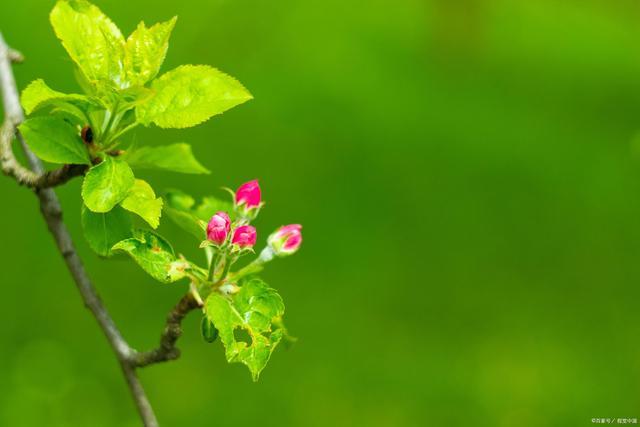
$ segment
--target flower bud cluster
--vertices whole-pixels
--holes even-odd
[[[234,209],[236,220],[232,221],[229,213],[222,211],[215,213],[210,219],[206,228],[206,241],[200,246],[212,246],[216,248],[216,258],[212,261],[210,279],[224,279],[229,271],[229,267],[242,255],[252,252],[257,240],[257,230],[249,223],[256,218],[264,203],[261,198],[261,190],[257,180],[252,180],[240,186],[234,194]],[[302,242],[301,225],[297,224],[281,226],[267,238],[267,246],[256,260],[250,266],[256,267],[270,261],[274,256],[283,257],[295,253],[299,248]],[[220,268],[223,274],[218,278]]]

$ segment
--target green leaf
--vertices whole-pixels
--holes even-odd
[[[164,211],[167,217],[173,221],[178,226],[195,237],[200,241],[206,236],[206,224],[196,218],[192,213],[169,207],[165,203]]]
[[[23,91],[21,95],[21,103],[26,113],[29,114],[43,107],[64,105],[68,103],[77,106],[84,107],[80,109],[87,110],[91,105],[99,106],[96,101],[92,100],[85,95],[75,94],[67,94],[56,91],[47,86],[43,79],[38,79],[31,82]]]
[[[214,197],[206,197],[196,206],[195,201],[192,197],[178,190],[171,190],[164,195],[165,203],[164,211],[171,220],[184,230],[193,235],[200,243],[206,236],[206,225],[210,218],[218,211],[226,211],[230,216],[231,220],[234,220],[235,216],[232,203],[218,199]]]
[[[168,46],[168,42],[176,21],[177,17],[175,17],[166,22],[156,24],[149,28],[145,26],[144,22],[140,22],[137,28],[127,39],[125,49],[124,65],[127,80],[132,86],[143,85],[155,77],[164,61]]]
[[[243,284],[239,292],[230,298],[215,292],[208,296],[205,306],[206,315],[219,331],[219,335],[224,346],[227,361],[231,363],[237,362],[245,364],[249,369],[255,382],[267,363],[273,351],[285,334],[281,328],[272,328],[272,322],[280,318],[284,313],[285,308],[282,299],[276,291],[257,278],[252,278]],[[234,331],[239,328],[249,334],[249,343],[236,338]]]
[[[58,117],[50,116],[42,116],[28,119],[19,126],[20,131],[34,153],[43,160],[54,163],[67,164],[90,164],[90,158],[87,149],[74,126],[70,124]]]
[[[186,211],[190,210],[195,204],[195,199],[191,196],[179,190],[170,190],[165,194],[165,198],[168,202],[169,205],[173,208],[181,210]]]
[[[136,149],[125,156],[126,161],[135,169],[157,169],[189,174],[206,174],[210,173],[207,169],[198,162],[193,155],[190,145],[183,143],[177,143],[172,145],[153,147],[147,146]]]
[[[141,217],[154,229],[158,227],[163,204],[162,198],[156,198],[154,191],[150,185],[145,180],[136,179],[134,184],[130,191],[128,196],[121,202],[121,206],[125,209],[129,211],[137,214]]]
[[[211,67],[203,65],[184,65],[166,73],[152,82],[152,88],[156,94],[146,102],[138,106],[136,110],[137,118],[142,124],[147,125],[154,123],[162,128],[184,128],[194,126],[237,105],[252,99],[251,94],[235,79]]]
[[[53,102],[54,107],[51,109],[51,113],[62,118],[67,121],[77,126],[82,127],[88,124],[87,122],[90,120],[87,114],[82,110],[78,107],[70,103],[64,102]]]
[[[86,206],[93,212],[107,212],[127,197],[134,183],[135,179],[133,173],[127,163],[123,161],[107,155],[104,160],[99,164],[90,169],[85,178],[82,187],[82,196]]]
[[[111,82],[117,87],[123,87],[123,62],[125,41],[119,29],[99,8],[84,0],[58,0],[50,15],[50,21],[56,34],[71,58],[77,65],[86,79],[91,83],[100,80],[107,80]]]
[[[81,215],[81,222],[85,237],[90,247],[97,253],[102,256],[109,256],[114,245],[122,240],[133,237],[132,228],[132,223],[130,215],[123,209],[117,206],[109,212],[103,213],[97,213],[90,211],[87,207],[83,205]]]
[[[176,259],[171,245],[164,239],[151,231],[139,230],[136,237],[124,240],[113,246],[113,251],[122,251],[129,254],[142,269],[155,279],[163,283],[172,283],[184,277],[184,270],[188,267],[188,263]]]
[[[197,218],[208,222],[211,217],[216,213],[220,211],[225,211],[229,215],[231,220],[235,220],[235,213],[233,205],[230,201],[222,200],[212,196],[205,196],[199,205],[195,207],[194,212]]]

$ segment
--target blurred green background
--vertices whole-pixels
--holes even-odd
[[[226,365],[221,344],[205,345],[199,335],[197,314],[187,318],[181,360],[147,369],[140,374],[163,426],[588,426],[594,417],[640,417],[640,290],[640,143],[634,142],[640,126],[640,3],[629,0],[536,0],[264,1],[258,0],[106,1],[96,2],[128,34],[141,18],[150,23],[179,15],[164,71],[183,63],[209,63],[240,79],[256,99],[191,130],[140,129],[135,136],[143,143],[189,142],[212,174],[206,177],[165,174],[144,175],[158,188],[176,187],[200,196],[259,177],[267,205],[257,223],[261,243],[275,226],[295,221],[304,224],[304,246],[297,256],[274,263],[263,275],[285,298],[289,329],[301,339],[292,350],[278,349],[256,385],[243,365]],[[0,388],[0,426],[135,426],[139,423],[118,366],[96,324],[84,308],[38,212],[35,197],[8,179],[0,179],[1,219]],[[79,225],[79,179],[59,190],[68,223],[90,273],[126,338],[139,350],[155,345],[168,310],[185,290],[185,285],[160,286],[127,260],[102,261],[84,243]],[[2,9],[0,32],[29,59],[15,70],[20,88],[39,76],[63,92],[76,90],[68,58],[47,23],[52,1],[22,0]],[[185,254],[196,256],[195,242],[166,221],[160,229]]]

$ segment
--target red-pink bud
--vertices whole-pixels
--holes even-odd
[[[253,226],[249,225],[244,225],[235,229],[232,240],[232,244],[236,245],[241,248],[250,248],[254,246],[256,242],[257,235],[256,230]]]
[[[253,180],[248,182],[241,185],[238,189],[235,194],[235,202],[237,206],[244,205],[244,209],[251,209],[256,208],[260,206],[261,198],[261,192],[259,184],[257,180]]]
[[[225,211],[221,211],[213,215],[210,220],[207,226],[207,238],[215,244],[220,245],[225,242],[230,230],[231,223],[229,215]]]
[[[302,226],[299,224],[289,224],[291,225],[282,226],[268,237],[268,243],[276,255],[281,256],[291,255],[298,250],[302,242],[302,237],[301,232]]]

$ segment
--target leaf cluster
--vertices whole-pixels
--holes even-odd
[[[204,298],[202,330],[206,342],[213,342],[219,336],[224,346],[227,361],[245,363],[256,381],[276,347],[287,334],[282,322],[284,305],[279,294],[254,275],[261,267],[250,268],[243,274],[229,272],[229,266],[236,260],[214,259],[215,248],[205,247],[208,268],[203,268],[175,253],[170,243],[154,231],[159,225],[163,211],[182,228],[200,241],[205,236],[206,222],[217,211],[227,211],[235,221],[234,203],[207,196],[199,204],[190,196],[177,190],[167,192],[164,199],[158,196],[150,183],[135,176],[141,170],[150,169],[189,174],[209,174],[208,170],[195,158],[191,146],[182,142],[161,146],[129,141],[130,132],[138,127],[183,128],[192,127],[251,99],[251,95],[236,79],[208,65],[184,65],[161,73],[176,18],[149,26],[142,21],[126,39],[120,30],[99,8],[85,0],[58,0],[50,15],[51,25],[73,63],[74,74],[81,90],[77,93],[63,93],[51,88],[41,78],[32,82],[22,91],[21,102],[29,117],[19,128],[32,151],[43,160],[51,163],[88,166],[81,188],[82,201],[81,222],[87,243],[100,256],[109,257],[117,253],[127,254],[147,273],[157,281],[168,284],[187,278],[197,298]],[[249,340],[237,338],[237,331],[245,331]],[[218,266],[225,266],[223,274],[212,274]]]

